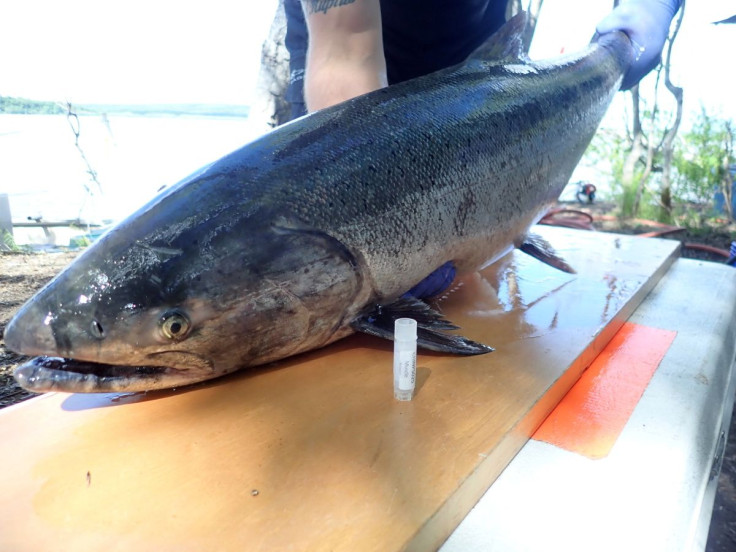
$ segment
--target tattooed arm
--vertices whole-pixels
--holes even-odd
[[[311,112],[340,102],[387,85],[385,61],[383,49],[379,0],[301,0],[309,32],[309,45],[304,86],[307,108]]]

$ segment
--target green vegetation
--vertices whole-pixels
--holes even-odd
[[[61,114],[65,113],[65,109],[53,102],[31,100],[22,98],[8,97],[0,96],[0,113],[9,114]]]
[[[693,228],[701,227],[718,219],[734,220],[734,213],[730,210],[734,178],[730,168],[736,166],[734,122],[710,114],[702,107],[689,130],[678,135],[674,142],[672,161],[671,188],[672,210],[671,216],[663,216],[661,201],[662,168],[663,164],[662,152],[655,149],[643,150],[627,173],[626,161],[631,159],[632,143],[629,135],[624,132],[607,129],[599,132],[586,153],[587,164],[597,164],[609,177],[609,184],[623,218],[640,217],[668,222],[674,222]],[[655,127],[663,128],[667,123],[659,123],[659,114],[645,113],[645,117],[650,119]]]
[[[723,213],[733,220],[732,203],[733,175],[730,170],[736,163],[733,121],[720,119],[709,115],[703,107],[691,130],[683,135],[674,158],[674,165],[677,176],[674,189],[678,196],[695,202],[699,204],[712,206],[715,197],[720,194]]]
[[[139,116],[189,116],[212,117],[248,117],[250,107],[243,105],[182,104],[81,104],[73,106],[78,115],[90,115],[99,114]],[[0,96],[0,114],[67,114],[66,106],[52,102],[32,100],[23,98],[8,97]]]
[[[16,251],[20,250],[19,246],[16,244],[12,234],[5,229],[0,227],[0,251]]]
[[[250,107],[242,105],[185,104],[86,104],[79,106],[79,114],[97,114],[143,116],[190,116],[213,117],[248,117]]]

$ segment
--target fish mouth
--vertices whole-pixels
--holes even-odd
[[[18,384],[26,390],[38,393],[53,391],[94,393],[111,392],[131,392],[164,389],[194,383],[199,378],[192,378],[191,374],[187,377],[188,370],[179,369],[163,366],[114,365],[56,357],[41,356],[32,359],[16,368],[13,375]]]

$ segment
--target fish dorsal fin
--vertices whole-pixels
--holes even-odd
[[[504,62],[522,62],[527,60],[523,45],[523,34],[527,25],[528,17],[527,12],[521,11],[504,24],[501,28],[492,35],[475,50],[467,59],[472,60]]]

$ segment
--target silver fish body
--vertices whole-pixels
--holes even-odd
[[[619,85],[633,53],[628,39],[619,33],[605,35],[581,54],[540,62],[525,61],[514,54],[519,21],[514,19],[462,65],[371,93],[288,123],[214,163],[165,192],[112,229],[26,304],[5,330],[6,346],[25,355],[50,355],[17,368],[15,376],[24,387],[36,391],[130,391],[172,387],[200,381],[326,345],[354,331],[357,321],[376,305],[389,305],[442,264],[452,260],[460,271],[477,270],[521,243],[527,231],[557,198],[594,133]]]

